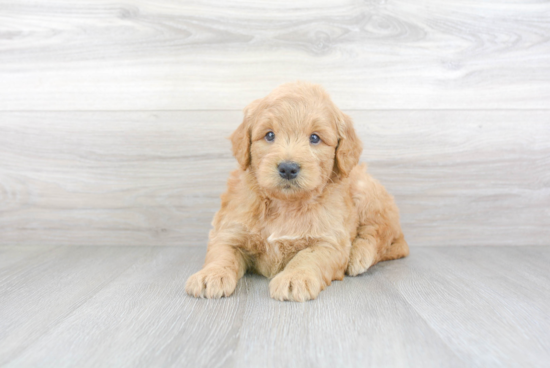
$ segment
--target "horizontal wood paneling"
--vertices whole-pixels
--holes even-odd
[[[342,108],[350,109],[547,108],[550,95],[550,4],[544,1],[500,0],[483,1],[409,1],[309,0],[266,2],[242,1],[181,1],[171,0],[122,2],[109,0],[89,1],[54,0],[46,2],[2,0],[0,6],[0,110],[127,110],[240,109],[252,100],[264,95],[278,84],[299,79],[323,83]]]
[[[205,245],[212,217],[219,205],[219,196],[224,190],[228,174],[236,165],[226,138],[239,123],[242,113],[233,111],[209,111],[164,112],[0,112],[0,244],[24,245]],[[365,147],[362,160],[369,163],[369,171],[382,182],[395,197],[400,208],[405,235],[411,245],[547,245],[550,232],[550,111],[458,111],[349,111]]]

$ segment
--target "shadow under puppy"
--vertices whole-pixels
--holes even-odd
[[[203,269],[189,278],[186,285],[186,292],[195,297],[218,298],[232,294],[240,278],[249,270],[273,279],[269,283],[271,297],[278,300],[304,301],[316,298],[320,292],[334,280],[342,280],[345,273],[351,276],[361,274],[377,262],[405,257],[410,253],[399,223],[398,210],[393,199],[379,182],[367,174],[365,164],[357,165],[363,147],[355,132],[351,118],[338,109],[321,86],[302,82],[281,85],[264,98],[256,100],[244,109],[244,121],[231,136],[232,150],[241,167],[232,172],[228,181],[228,189],[222,196],[221,208],[214,217]]]

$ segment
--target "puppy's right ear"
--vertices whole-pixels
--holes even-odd
[[[230,138],[232,145],[233,156],[236,158],[243,171],[249,167],[251,159],[250,153],[251,139],[251,133],[250,131],[256,108],[259,104],[260,100],[255,100],[243,109],[244,115],[243,121],[239,126],[232,134]]]

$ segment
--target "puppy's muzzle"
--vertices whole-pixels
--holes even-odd
[[[279,175],[283,178],[287,180],[291,180],[296,178],[300,170],[300,166],[297,163],[288,161],[283,161],[285,162],[281,162],[278,166]]]

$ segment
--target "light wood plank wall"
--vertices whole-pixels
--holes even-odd
[[[27,245],[203,245],[229,171],[236,166],[226,138],[241,120],[241,108],[281,83],[300,79],[324,84],[337,104],[352,117],[366,148],[362,159],[395,196],[401,210],[404,232],[411,245],[548,245],[550,237],[550,3],[536,0],[429,1],[189,1],[173,0],[143,1],[69,0],[29,1],[0,0],[0,244]]]

